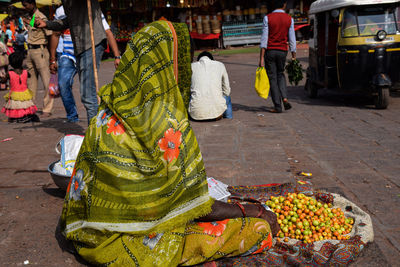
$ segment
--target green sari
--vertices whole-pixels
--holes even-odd
[[[174,266],[187,263],[196,264],[206,260],[203,254],[194,260],[186,258],[181,262],[185,247],[192,247],[189,242],[185,244],[185,237],[189,228],[194,226],[191,221],[210,212],[213,201],[208,194],[208,187],[202,158],[196,138],[188,121],[187,106],[189,101],[191,73],[190,58],[190,40],[186,25],[159,21],[147,26],[137,33],[128,44],[111,84],[104,86],[100,92],[101,102],[97,116],[91,120],[75,165],[65,200],[61,220],[61,225],[67,239],[72,240],[79,254],[89,262],[102,265],[129,266]],[[269,230],[254,236],[255,241],[243,247],[245,251],[257,242],[261,245]],[[245,223],[243,229],[253,226]],[[210,251],[210,260],[215,252]],[[232,231],[227,230],[231,235],[235,236]]]

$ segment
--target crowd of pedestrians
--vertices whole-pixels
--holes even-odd
[[[54,19],[49,22],[48,18],[37,8],[35,0],[21,0],[26,13],[22,18],[7,20],[0,35],[0,89],[13,91],[15,84],[11,82],[9,58],[14,54],[18,54],[18,58],[24,60],[27,76],[26,84],[22,84],[31,97],[30,101],[36,102],[39,75],[45,89],[42,108],[38,112],[41,117],[51,117],[55,99],[54,91],[49,90],[50,84],[50,77],[56,75],[58,71],[58,88],[66,113],[66,122],[77,123],[79,118],[72,92],[73,78],[78,72],[80,83],[80,92],[81,100],[86,109],[88,121],[97,114],[98,101],[94,78],[89,26],[87,15],[87,11],[78,6],[70,5],[71,1],[66,1],[66,7],[61,6],[57,9]],[[121,58],[116,41],[104,16],[101,11],[100,7],[94,4],[94,22],[96,60],[98,68],[108,42],[115,59],[114,65],[117,67]],[[10,122],[18,122],[39,121],[39,117],[33,114],[25,114],[22,119],[22,113],[9,112],[10,102],[20,101],[12,98],[12,93],[6,95],[6,105],[2,110],[8,117]],[[74,24],[69,22],[69,20],[81,20],[79,25],[86,25],[87,27],[74,28]],[[32,108],[29,113],[34,113]],[[14,72],[20,76],[19,72]],[[24,117],[29,115],[29,119]]]

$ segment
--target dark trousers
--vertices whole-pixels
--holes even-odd
[[[265,54],[265,59],[264,57],[266,69],[270,84],[270,90],[271,96],[274,106],[277,111],[281,111],[282,109],[281,103],[282,99],[287,98],[287,93],[285,75],[284,75],[286,59],[287,55],[287,51],[277,50],[267,50]]]

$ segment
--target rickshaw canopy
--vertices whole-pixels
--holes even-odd
[[[379,4],[397,3],[400,1],[398,0],[318,0],[314,2],[313,2],[310,7],[309,14],[314,14],[322,12],[349,6],[374,5]]]

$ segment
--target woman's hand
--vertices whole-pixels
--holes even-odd
[[[275,237],[279,231],[280,229],[280,227],[277,221],[277,217],[275,213],[271,211],[269,211],[264,208],[262,209],[264,209],[260,217],[258,218],[261,218],[265,220],[269,223],[273,237]]]
[[[117,69],[119,64],[120,64],[120,58],[115,58],[114,62],[114,66],[116,70]]]

